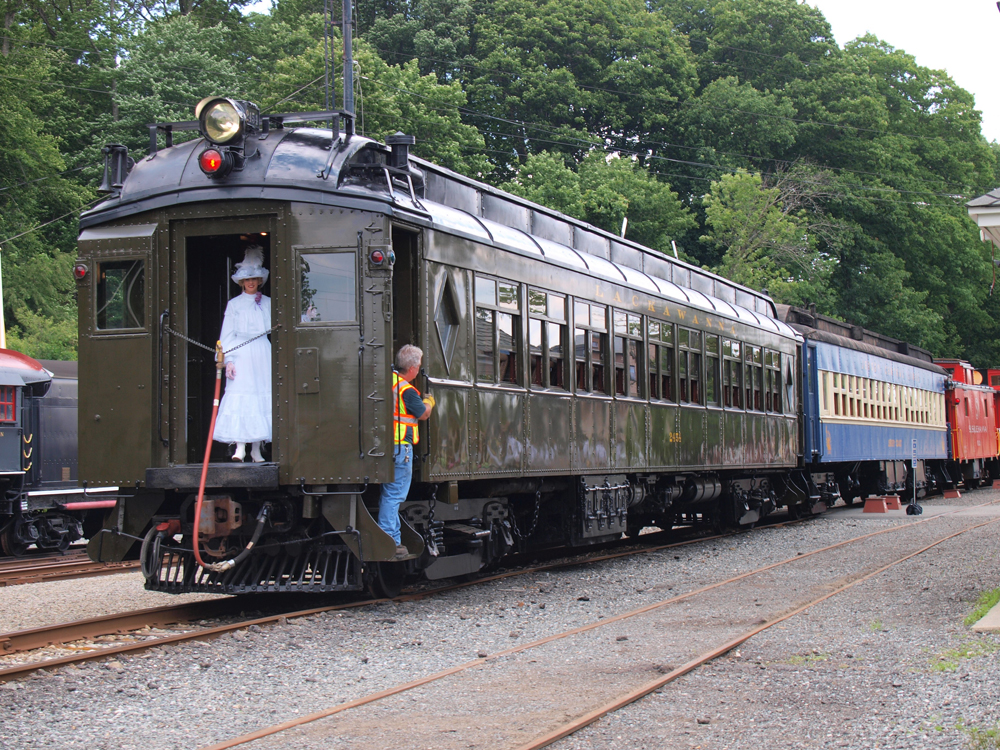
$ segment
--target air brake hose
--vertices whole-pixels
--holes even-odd
[[[222,373],[225,366],[221,341],[217,341],[215,352],[216,376],[212,411],[207,442],[200,479],[198,493],[195,508],[193,530],[193,550],[196,561],[203,568],[217,572],[221,572],[232,566],[216,567],[225,563],[217,563],[207,564],[201,559],[199,540],[199,531],[202,507],[209,463],[220,399]]]
[[[202,568],[214,572],[223,572],[234,567],[246,557],[258,540],[270,511],[269,507],[266,503],[257,517],[257,526],[250,542],[235,558],[216,563],[205,563],[201,558],[199,539],[200,520],[211,450],[214,437],[214,432],[220,401],[222,373],[225,368],[224,354],[221,343],[217,341],[215,353],[216,357],[216,378],[213,401],[213,407],[194,514],[193,535],[193,550],[196,561]]]

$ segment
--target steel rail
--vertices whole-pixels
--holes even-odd
[[[945,542],[970,531],[1000,522],[1000,519],[993,519],[958,531],[917,550],[810,601],[785,614],[754,628],[691,660],[660,678],[652,681],[631,692],[549,732],[533,741],[520,746],[516,750],[538,750],[575,733],[605,716],[638,700],[741,645],[754,636],[864,582]]]
[[[454,666],[430,675],[366,696],[227,740],[200,748],[199,750],[226,750],[258,740],[405,692],[500,659],[650,612],[794,562],[804,560],[816,555],[884,534],[912,528],[944,517],[976,508],[994,505],[1000,500],[957,509],[867,534],[794,556],[662,601],[510,648]],[[758,633],[887,569],[963,533],[1000,521],[994,519],[964,529],[941,539],[925,548],[897,560],[801,607],[788,614],[764,624],[703,656],[675,670],[665,677],[676,674],[673,679],[726,652]],[[560,738],[555,736],[545,744],[550,744]],[[588,723],[595,721],[601,716],[594,716]],[[632,701],[643,696],[637,695]]]
[[[432,595],[531,573],[605,561],[631,555],[643,554],[725,538],[751,530],[741,530],[731,534],[703,536],[672,543],[577,559],[571,559],[509,571],[479,578],[473,581],[438,586],[388,599],[372,599],[280,614],[208,629],[203,629],[131,643],[96,648],[92,651],[17,665],[0,670],[0,683],[35,671],[88,661],[124,653],[138,652],[149,648],[203,638],[208,639],[253,625],[273,624],[283,619],[291,619],[389,601],[415,601]],[[158,626],[181,623],[185,617],[177,614],[178,609],[190,609],[190,619],[204,619],[226,615],[223,602],[231,603],[233,598],[215,600],[222,611],[202,611],[198,603],[156,608],[116,614],[27,630],[0,634],[0,655],[17,653],[82,639],[121,634],[150,625]],[[768,528],[801,523],[807,518],[773,524]],[[629,539],[627,543],[634,544],[635,540]]]
[[[65,643],[72,641],[116,634],[123,634],[146,627],[162,627],[195,620],[225,615],[232,606],[232,600],[228,597],[224,599],[207,600],[192,603],[131,611],[54,625],[0,634],[0,654],[7,655]]]
[[[103,563],[83,562],[68,566],[52,567],[14,574],[0,574],[0,587],[36,583],[42,583],[115,574],[131,571],[139,567],[138,561],[125,561],[118,563]]]
[[[119,613],[83,620],[0,634],[0,655],[7,655],[77,640],[125,633],[148,626],[174,625],[185,621],[224,616],[234,600],[227,598]],[[367,599],[362,601],[331,605],[313,609],[288,612],[210,629],[203,629],[119,646],[98,648],[93,651],[66,657],[33,662],[0,670],[0,682],[34,671],[172,643],[197,639],[202,636],[210,638],[252,625],[272,624],[280,620],[357,607],[390,600],[384,599]],[[539,571],[603,561],[620,557],[663,550],[721,538],[725,536],[716,535],[587,558],[583,560],[564,560],[547,565],[519,569],[480,578],[474,581],[439,586],[395,597],[395,601],[415,601],[431,595]]]

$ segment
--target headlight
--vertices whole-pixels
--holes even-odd
[[[217,144],[225,144],[237,138],[244,130],[245,116],[242,106],[232,100],[223,98],[212,98],[201,101],[195,110],[199,121],[201,133],[211,142]]]

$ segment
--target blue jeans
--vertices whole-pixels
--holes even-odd
[[[401,545],[399,507],[406,499],[411,482],[413,465],[413,446],[409,442],[395,445],[394,459],[395,477],[393,482],[382,484],[381,491],[378,524],[395,541],[396,545]]]

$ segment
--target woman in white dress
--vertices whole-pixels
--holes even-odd
[[[247,248],[243,262],[237,264],[232,278],[244,291],[230,300],[226,309],[220,339],[225,354],[227,385],[219,407],[214,436],[215,441],[237,444],[232,460],[242,462],[246,455],[246,444],[251,443],[251,460],[262,463],[261,445],[272,441],[272,395],[271,346],[267,336],[261,336],[243,346],[237,347],[271,328],[271,300],[259,291],[270,273],[263,266],[263,248],[254,245]]]

